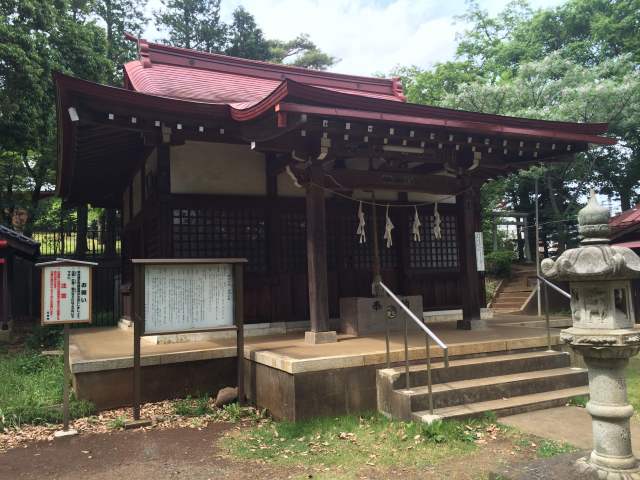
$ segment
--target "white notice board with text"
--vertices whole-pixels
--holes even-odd
[[[233,265],[229,264],[149,264],[144,267],[144,334],[148,335],[178,332],[200,331],[218,328],[233,327],[234,321]]]

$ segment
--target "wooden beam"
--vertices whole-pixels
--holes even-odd
[[[318,165],[311,167],[310,183],[307,185],[306,198],[308,279],[311,332],[323,332],[328,330],[329,311],[328,304],[327,263],[326,228],[326,218],[324,190],[321,186],[324,179],[323,171]]]
[[[424,192],[443,195],[450,194],[456,194],[463,190],[464,186],[462,182],[454,177],[442,175],[430,175],[399,172],[367,171],[360,171],[344,169],[337,169],[330,172],[321,172],[326,178],[324,183],[334,190],[374,189]],[[304,171],[295,171],[301,182],[309,182],[309,174],[308,169]]]

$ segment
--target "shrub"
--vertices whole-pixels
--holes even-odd
[[[509,277],[511,273],[512,262],[514,258],[514,255],[512,251],[496,251],[485,255],[486,270],[487,274],[502,278]]]
[[[25,340],[25,346],[29,349],[34,350],[49,349],[54,348],[61,349],[63,344],[63,326],[49,326],[35,325],[32,330]]]

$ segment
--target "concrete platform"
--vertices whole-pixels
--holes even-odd
[[[305,343],[303,332],[282,335],[246,338],[244,355],[247,375],[246,391],[250,398],[260,406],[269,408],[275,416],[292,420],[318,415],[328,415],[376,409],[375,370],[385,364],[385,334],[375,334],[364,337],[339,335],[337,343],[310,345]],[[235,385],[235,341],[228,337],[195,342],[159,344],[142,340],[143,399],[152,400],[205,392],[212,393],[225,386]],[[92,401],[101,409],[129,404],[131,396],[133,336],[131,331],[115,328],[87,328],[73,331],[70,340],[70,363],[78,396]],[[457,330],[454,322],[433,325],[433,330],[449,347],[450,358],[546,347],[546,329],[517,325],[503,325],[507,323],[534,321],[539,319],[517,315],[489,320],[487,329],[470,331]],[[412,362],[425,360],[425,336],[413,333],[409,339],[409,357]],[[404,360],[403,336],[394,332],[390,338],[391,361],[394,365]],[[432,358],[442,357],[441,349],[432,345]],[[552,337],[553,343],[558,344],[559,330],[554,330]]]

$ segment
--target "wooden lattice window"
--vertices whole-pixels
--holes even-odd
[[[442,235],[441,239],[436,239],[433,230],[435,219],[433,215],[421,215],[420,219],[423,226],[422,237],[420,242],[410,240],[409,251],[409,263],[411,268],[442,269],[457,269],[459,266],[459,254],[458,250],[456,217],[452,215],[441,214],[441,231]],[[408,227],[411,235],[411,223]]]
[[[173,210],[173,248],[175,257],[184,258],[248,258],[247,270],[253,272],[265,272],[267,268],[265,222],[264,211],[260,209],[248,208],[183,208]]]
[[[342,223],[341,231],[342,235],[341,239],[344,255],[344,263],[343,268],[361,270],[371,270],[373,267],[373,224],[371,218],[369,207],[365,207],[366,228],[367,243],[360,243],[356,234],[358,223],[356,213],[343,215],[341,219]],[[390,218],[395,227],[392,233],[394,242],[390,248],[387,248],[383,238],[385,222],[385,214],[378,209],[377,216],[377,225],[378,229],[381,269],[393,269],[398,267],[398,247],[399,241],[400,218],[392,212],[390,212]]]
[[[305,272],[307,268],[306,245],[306,216],[304,212],[284,212],[280,214],[281,229],[280,234],[281,241],[280,244],[281,249],[280,253],[281,265],[282,272]]]
[[[280,260],[282,272],[306,272],[307,266],[306,213],[303,211],[280,212]],[[334,223],[333,214],[328,211],[326,216],[327,266],[329,270],[335,269],[336,261],[336,236],[335,229],[331,227]]]

